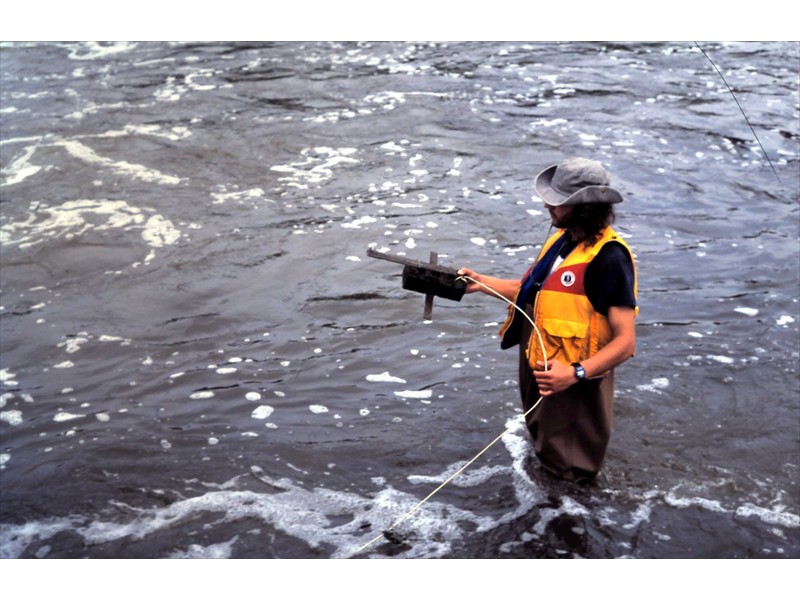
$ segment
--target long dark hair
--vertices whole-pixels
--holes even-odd
[[[613,204],[609,203],[584,203],[575,205],[569,217],[567,226],[574,238],[580,241],[592,242],[596,241],[603,229],[610,225],[615,221],[616,217]]]

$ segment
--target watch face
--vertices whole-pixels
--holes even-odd
[[[576,376],[579,380],[583,380],[585,377],[585,370],[581,365],[577,363],[573,365],[575,370],[575,374]]]

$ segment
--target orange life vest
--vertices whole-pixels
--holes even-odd
[[[631,249],[612,228],[606,227],[594,243],[580,243],[548,277],[537,294],[532,315],[536,326],[542,337],[541,343],[534,330],[527,346],[527,355],[530,366],[535,369],[538,361],[544,362],[542,343],[549,362],[555,359],[567,364],[582,361],[594,355],[612,339],[613,333],[607,318],[593,308],[584,288],[584,277],[586,269],[605,244],[613,241],[622,245],[631,257],[634,269],[634,295],[638,297],[638,285],[635,262]],[[565,232],[560,230],[546,242],[537,259],[537,263],[547,251]],[[500,336],[505,339],[513,320],[515,308],[510,306],[508,317],[500,331]]]

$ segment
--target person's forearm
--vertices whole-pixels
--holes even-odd
[[[600,350],[593,356],[581,362],[589,378],[599,375],[619,365],[633,356],[636,348],[635,323],[635,313],[633,309],[624,307],[612,307],[609,311],[609,320],[615,336]]]
[[[520,280],[503,279],[491,277],[483,277],[477,281],[481,284],[480,291],[490,295],[495,296],[498,294],[510,301],[514,301],[520,286]]]
[[[585,368],[587,378],[591,378],[599,375],[614,368],[632,357],[635,351],[635,345],[630,340],[623,338],[616,338],[611,341],[593,356],[581,362],[581,365]]]
[[[467,277],[467,293],[482,292],[488,295],[496,297],[498,294],[509,301],[514,301],[520,286],[520,280],[508,279],[504,279],[483,275],[469,269],[464,268],[458,272]]]

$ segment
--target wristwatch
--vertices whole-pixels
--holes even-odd
[[[577,363],[571,363],[574,369],[575,377],[579,380],[577,381],[582,381],[586,379],[586,373],[584,367],[580,363],[576,362]]]

